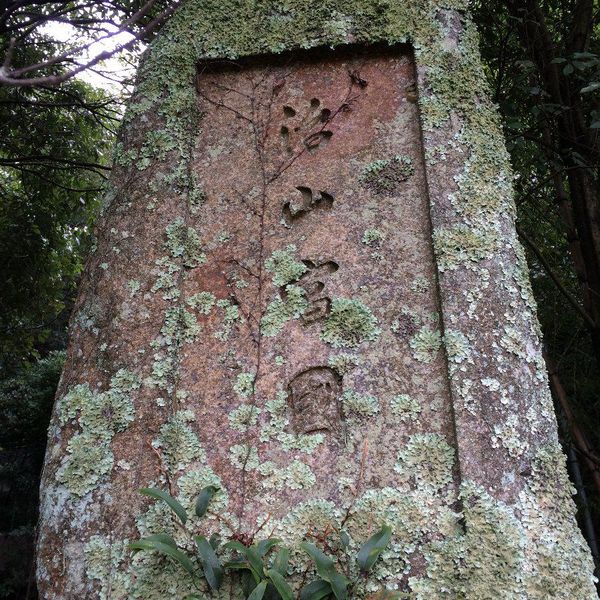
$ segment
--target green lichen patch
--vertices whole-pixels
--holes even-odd
[[[473,266],[480,261],[491,258],[494,251],[498,246],[498,232],[492,228],[485,229],[481,228],[477,229],[464,223],[456,226],[436,229],[433,234],[433,242],[439,271],[454,270],[462,266]]]
[[[228,417],[230,425],[232,428],[238,431],[243,432],[256,425],[260,412],[261,412],[259,408],[250,404],[243,404],[229,413]]]
[[[391,412],[395,415],[399,416],[402,422],[413,421],[418,418],[422,411],[422,405],[415,399],[407,394],[400,394],[391,399],[390,404]]]
[[[248,444],[236,444],[231,447],[229,459],[230,463],[236,468],[242,470],[254,470],[258,468],[260,464],[260,460],[258,455],[258,451],[256,447]]]
[[[162,297],[166,300],[174,300],[178,299],[180,295],[180,291],[178,287],[177,280],[182,267],[178,264],[168,257],[163,257],[155,261],[156,266],[160,269],[156,280],[151,289],[152,292],[163,291]]]
[[[459,364],[469,359],[471,355],[471,347],[468,339],[462,332],[453,330],[446,330],[443,339],[448,359],[452,363]]]
[[[288,465],[284,467],[279,467],[271,463],[263,463],[259,469],[260,473],[265,477],[262,481],[262,487],[266,489],[274,489],[278,491],[286,489],[297,490],[308,489],[314,486],[316,482],[316,477],[308,465],[296,459]]]
[[[295,245],[290,245],[283,250],[277,250],[272,253],[269,259],[266,260],[265,265],[266,270],[272,273],[272,281],[274,286],[281,287],[298,280],[308,269],[302,262],[297,261],[294,257],[294,253],[296,249]]]
[[[368,246],[374,247],[380,245],[383,240],[385,239],[385,235],[379,229],[373,228],[369,228],[364,231],[362,238],[362,243]]]
[[[187,509],[188,515],[192,515],[199,491],[210,485],[214,486],[217,490],[211,501],[211,509],[222,511],[226,509],[228,502],[228,495],[225,487],[220,477],[208,466],[205,466],[200,469],[195,469],[184,474],[177,479],[177,485],[179,492],[177,498],[182,505]],[[192,519],[196,518],[192,516]]]
[[[195,421],[195,416],[191,410],[177,411],[161,428],[159,435],[152,443],[153,447],[159,449],[170,472],[174,473],[180,470],[188,468],[191,463],[205,461],[206,455],[196,434],[189,425]]]
[[[124,564],[128,557],[127,540],[119,540],[113,541],[110,537],[99,535],[93,535],[85,545],[84,550],[86,576],[92,580],[96,580],[100,583],[99,600],[108,600],[112,598],[126,598],[132,582],[131,576],[127,572]]]
[[[198,311],[204,315],[208,315],[216,302],[216,297],[210,292],[204,291],[195,294],[191,296],[186,299],[186,304],[192,308]]]
[[[221,299],[216,302],[217,307],[222,310],[223,316],[222,326],[221,329],[213,334],[215,338],[225,341],[227,340],[236,323],[241,321],[242,317],[238,305],[228,299]]]
[[[426,545],[424,554],[427,562],[427,576],[422,578],[411,578],[410,583],[418,598],[467,598],[475,600],[483,600],[491,597],[506,600],[515,598],[536,597],[524,595],[521,583],[523,568],[522,536],[519,524],[512,512],[482,489],[469,482],[465,482],[462,487],[464,529],[442,541],[435,541]]]
[[[529,448],[529,444],[522,428],[522,423],[520,418],[515,414],[511,414],[504,422],[493,425],[492,447],[497,447],[501,444],[507,451],[510,456],[517,458],[524,454]]]
[[[183,266],[193,268],[206,263],[206,256],[202,249],[202,245],[199,237],[196,231],[192,228],[186,225],[183,218],[179,217],[166,227],[166,239],[165,246],[172,258],[181,258]]]
[[[134,297],[139,290],[141,286],[141,285],[140,281],[132,279],[127,282],[127,287],[130,293],[130,297]]]
[[[62,426],[71,420],[76,418],[79,411],[93,401],[94,394],[87,383],[85,384],[78,384],[71,388],[59,402],[59,420]]]
[[[364,168],[361,179],[365,186],[377,194],[384,195],[394,195],[399,189],[400,184],[408,180],[414,174],[414,166],[410,157],[403,155],[397,155],[389,159],[378,160],[369,164]]]
[[[92,391],[87,383],[76,385],[61,399],[59,406],[59,418],[62,425],[76,421],[80,428],[80,433],[73,436],[67,445],[67,455],[57,474],[57,479],[62,483],[75,495],[82,496],[93,490],[112,469],[113,463],[113,454],[110,448],[110,443],[114,435],[125,430],[134,418],[134,408],[131,394],[142,385],[138,377],[125,369],[121,369],[111,378],[109,389],[105,391]]]
[[[363,342],[376,340],[380,333],[377,320],[369,308],[360,301],[341,298],[337,298],[332,301],[331,310],[326,320],[321,333],[321,339],[335,347],[355,347]]]
[[[332,355],[328,360],[328,364],[338,375],[343,376],[349,372],[359,364],[360,357],[345,353],[343,353],[336,355]]]
[[[320,532],[329,530],[334,532],[337,528],[341,518],[341,510],[331,502],[323,499],[312,499],[298,505],[277,525],[275,532],[277,537],[282,539],[290,548],[298,548],[301,541],[305,539],[307,533]]]
[[[287,322],[293,319],[299,319],[308,307],[305,290],[298,286],[291,284],[287,284],[282,297],[278,297],[269,304],[261,320],[261,333],[269,338],[279,334]]]
[[[254,392],[254,386],[256,377],[255,373],[249,372],[243,372],[237,375],[235,383],[233,385],[233,389],[235,393],[244,398],[251,396]]]
[[[103,478],[111,472],[113,464],[113,454],[106,439],[96,437],[94,434],[84,432],[73,436],[67,445],[67,459],[58,471],[57,476],[58,481],[65,485],[70,492],[77,496],[82,496],[96,488]]]
[[[429,325],[425,325],[410,339],[409,343],[414,358],[420,362],[429,363],[434,361],[442,344],[442,340],[441,333],[437,330],[432,330]]]
[[[455,451],[446,441],[442,435],[430,433],[416,434],[410,437],[406,446],[399,452],[397,461],[394,470],[407,480],[412,481],[418,486],[425,486],[435,491],[439,490],[452,481],[452,472],[455,456]]]
[[[346,390],[342,396],[342,406],[345,415],[357,417],[371,417],[375,415],[379,412],[379,403],[376,397],[370,395],[360,394],[353,390]]]
[[[193,342],[201,330],[195,316],[182,307],[176,307],[167,309],[161,333],[163,337],[163,341],[166,346],[176,346],[187,343]]]
[[[411,291],[416,292],[422,294],[426,293],[430,288],[430,282],[427,278],[423,276],[419,276],[412,281],[410,287]]]
[[[324,442],[325,437],[322,433],[302,434],[297,434],[289,433],[285,430],[289,427],[287,393],[282,390],[276,393],[275,398],[268,400],[265,404],[265,411],[269,416],[269,420],[267,424],[262,426],[260,433],[260,441],[265,442],[276,440],[281,445],[281,449],[286,452],[300,451],[307,454],[313,453],[318,446]]]

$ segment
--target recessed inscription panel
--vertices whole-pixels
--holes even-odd
[[[453,441],[444,359],[440,350],[440,327],[417,107],[414,101],[414,65],[410,53],[398,48],[382,53],[301,55],[264,63],[198,65],[198,108],[204,115],[194,150],[193,173],[203,203],[190,209],[207,247],[206,263],[188,273],[184,297],[209,291],[216,298],[212,310],[192,310],[202,329],[201,341],[184,351],[182,373],[196,418],[209,465],[228,489],[229,509],[249,531],[267,513],[276,533],[286,536],[279,522],[311,497],[348,508],[371,489],[394,488],[404,498],[436,490],[434,504],[454,502],[452,459],[443,461],[438,455],[451,456]]]

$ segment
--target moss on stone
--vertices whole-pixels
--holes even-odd
[[[290,245],[283,250],[277,250],[272,253],[269,259],[266,260],[265,265],[266,270],[273,274],[272,281],[274,286],[281,287],[296,281],[307,271],[307,267],[301,262],[297,261],[294,257],[294,253],[296,249],[295,245]]]
[[[110,443],[114,435],[125,430],[134,418],[134,407],[131,395],[141,384],[138,377],[125,369],[120,369],[111,379],[109,387],[106,391],[92,391],[87,384],[75,385],[61,400],[59,406],[59,417],[62,425],[75,421],[79,426],[81,432],[76,434],[69,440],[66,450],[67,455],[57,474],[57,479],[66,486],[69,492],[81,497],[95,488],[113,468],[113,454],[110,448]]]
[[[190,424],[196,420],[193,412],[186,410],[176,412],[161,428],[159,435],[152,443],[153,447],[160,449],[169,471],[173,473],[188,468],[193,462],[202,462],[206,459],[206,455],[196,434],[192,429]]]
[[[381,330],[377,327],[377,320],[369,308],[360,301],[341,298],[333,298],[330,312],[327,317],[321,333],[321,339],[335,347],[357,347],[361,342],[377,340]]]
[[[202,250],[201,241],[196,231],[191,227],[186,226],[183,218],[179,217],[167,226],[165,247],[169,252],[172,258],[181,258],[183,266],[191,268],[196,267],[206,262],[206,256]]]
[[[413,335],[409,342],[414,358],[420,362],[429,363],[434,361],[442,344],[442,340],[441,333],[437,330],[432,330],[428,324],[419,329],[419,331]]]
[[[285,285],[285,291],[283,297],[277,297],[269,304],[261,320],[261,333],[269,338],[279,334],[287,322],[293,319],[299,319],[308,307],[308,303],[304,289],[298,286],[291,284]]]
[[[403,155],[397,155],[389,159],[378,160],[371,163],[364,168],[361,178],[365,186],[377,194],[384,195],[394,195],[398,192],[400,184],[410,178],[414,172],[414,168],[410,157]]]

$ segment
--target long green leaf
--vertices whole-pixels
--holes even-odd
[[[303,542],[301,546],[315,562],[317,568],[317,572],[321,578],[330,584],[334,595],[337,600],[346,600],[347,596],[347,588],[350,582],[345,576],[337,572],[333,560],[326,555],[313,544],[309,542]]]
[[[333,593],[331,586],[328,582],[321,579],[319,579],[310,583],[301,590],[300,596],[300,600],[321,600]]]
[[[250,564],[245,560],[233,560],[225,563],[224,568],[230,570],[245,570],[252,571]]]
[[[290,552],[288,548],[282,547],[278,552],[273,563],[273,568],[278,571],[281,575],[285,576],[287,574]]]
[[[210,587],[214,590],[218,590],[222,582],[223,576],[223,571],[218,558],[215,553],[213,548],[208,540],[203,536],[194,536],[198,549],[205,577]]]
[[[357,561],[361,570],[367,572],[372,568],[380,555],[390,541],[392,534],[391,528],[387,525],[383,525],[380,530],[367,540],[360,549],[357,556]]]
[[[251,572],[257,584],[264,577],[264,572],[262,559],[260,557],[257,552],[256,547],[252,547],[250,548],[245,546],[235,539],[224,544],[224,547],[233,549],[240,553],[248,562],[248,568]]]
[[[170,536],[166,534],[154,534],[156,535],[147,536],[141,539],[148,541],[158,541],[172,546],[173,547],[177,548],[177,545],[174,539]]]
[[[157,540],[149,540],[146,538],[130,543],[129,548],[133,550],[155,550],[169,557],[179,564],[193,577],[195,576],[195,570],[194,565],[188,556],[176,548],[168,544],[166,544]]]
[[[273,569],[268,569],[265,574],[269,578],[279,594],[282,600],[293,600],[293,592],[291,588],[288,583],[284,580],[283,576],[277,570]]]
[[[208,509],[209,504],[214,495],[219,489],[218,486],[210,485],[203,488],[197,498],[195,505],[195,512],[197,516],[201,518],[204,517]]]
[[[263,581],[257,585],[249,596],[247,600],[262,600],[263,597],[268,584],[268,581]]]
[[[320,576],[330,583],[333,593],[337,600],[346,600],[347,596],[347,588],[350,582],[345,576],[339,573],[333,568],[331,568],[328,573],[324,573]]]
[[[245,558],[247,550],[247,546],[245,546],[240,542],[236,540],[231,540],[224,544],[225,549],[226,548],[230,548],[237,551],[243,555]]]
[[[350,543],[350,538],[348,534],[345,530],[341,530],[340,533],[340,538],[342,546],[345,549],[349,547]]]
[[[252,546],[247,548],[246,557],[255,571],[258,573],[261,579],[264,577],[264,565],[262,556],[259,553],[256,546]]]
[[[256,548],[259,556],[263,557],[275,546],[282,541],[278,539],[273,539],[269,538],[271,539],[262,540],[256,544]]]
[[[334,563],[332,559],[326,555],[319,549],[313,544],[309,542],[302,542],[300,545],[305,551],[313,560],[317,566],[317,570],[321,569],[326,570],[330,568],[334,567]]]
[[[184,525],[187,521],[187,514],[183,506],[174,498],[168,493],[162,490],[155,488],[143,488],[138,491],[144,495],[145,495],[158,500],[163,500],[179,518]]]

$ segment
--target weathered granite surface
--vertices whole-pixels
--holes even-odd
[[[163,505],[143,498],[136,490],[146,486],[167,487],[190,509],[200,488],[212,482],[222,488],[206,521],[191,520],[189,528],[205,534],[276,536],[294,549],[306,535],[335,544],[343,527],[355,548],[385,522],[393,528],[394,538],[370,578],[356,587],[354,598],[370,598],[384,588],[406,591],[413,598],[595,598],[591,559],[577,528],[542,359],[538,327],[523,254],[516,238],[508,161],[495,108],[490,105],[477,52],[477,38],[463,2],[302,1],[264,2],[188,0],[149,50],[123,126],[111,191],[72,321],[70,350],[51,429],[42,493],[38,577],[43,598],[183,598],[192,590],[177,567],[147,552],[130,559],[126,541],[175,527]],[[294,550],[292,570],[302,573],[307,560]],[[240,592],[228,585],[215,598],[238,598]]]

